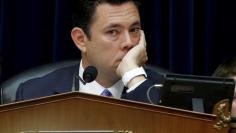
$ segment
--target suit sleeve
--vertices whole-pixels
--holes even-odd
[[[126,99],[131,100],[142,102],[156,104],[158,104],[160,99],[160,92],[158,88],[153,87],[155,83],[148,79],[145,81],[132,91],[128,93],[122,95],[122,98]]]

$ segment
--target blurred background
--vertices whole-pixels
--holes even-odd
[[[142,4],[140,8],[142,23],[142,27],[145,32],[148,45],[148,54],[149,58],[148,63],[153,65],[162,67],[176,73],[199,75],[211,75],[219,64],[226,59],[236,55],[236,1],[234,0],[147,0],[143,1],[139,0]],[[70,37],[70,31],[72,27],[71,20],[71,0],[0,0],[0,81],[2,82],[19,73],[31,68],[48,63],[80,58],[80,52],[74,45]]]

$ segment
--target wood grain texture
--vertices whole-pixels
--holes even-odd
[[[221,130],[216,130],[213,126],[216,122],[216,116],[212,114],[207,114],[199,113],[178,109],[130,101],[97,96],[75,92],[61,94],[17,103],[1,106],[0,107],[0,129],[1,133],[20,133],[21,131],[54,130],[102,130],[129,130],[134,132],[132,133],[228,133],[228,127]]]

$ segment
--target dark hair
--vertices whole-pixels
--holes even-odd
[[[219,65],[213,74],[213,76],[222,77],[227,77],[236,76],[236,57],[232,57],[232,58],[226,60],[221,64]]]
[[[93,21],[93,19],[97,6],[105,3],[119,5],[123,4],[127,2],[134,2],[138,10],[140,3],[135,0],[73,0],[72,4],[73,4],[72,6],[73,10],[72,8],[73,13],[72,18],[73,25],[74,27],[78,27],[82,28],[85,33],[90,40],[90,27]]]

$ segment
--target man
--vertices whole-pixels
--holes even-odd
[[[76,90],[87,93],[99,95],[106,91],[114,98],[121,98],[144,102],[151,102],[147,93],[148,88],[154,84],[154,82],[160,82],[161,78],[156,75],[154,77],[152,72],[144,71],[141,66],[147,61],[146,44],[144,33],[141,29],[141,25],[137,2],[133,0],[83,0],[79,1],[77,0],[73,5],[76,7],[73,15],[74,27],[71,32],[72,39],[79,50],[81,51],[82,59],[79,65],[57,70],[41,78],[33,79],[22,84],[18,89],[16,97],[17,101],[56,94]],[[93,66],[97,68],[98,74],[94,82],[83,85],[77,75],[82,76],[84,69],[88,66]],[[159,94],[158,91],[152,91],[151,96],[153,101],[157,102],[159,98]]]

